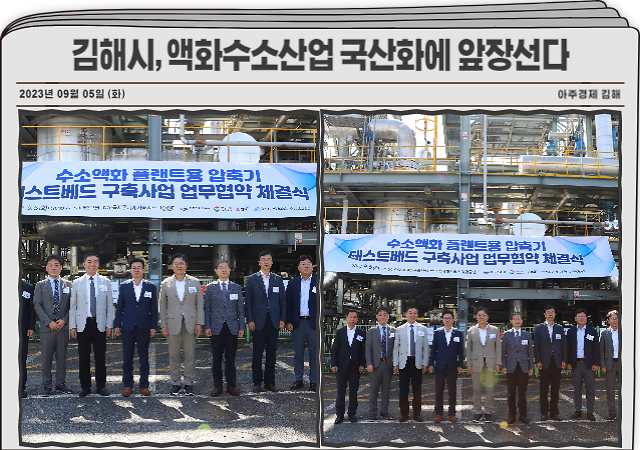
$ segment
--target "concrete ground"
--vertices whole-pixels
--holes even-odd
[[[404,423],[397,422],[400,416],[398,401],[398,376],[392,378],[389,413],[396,420],[369,420],[369,376],[361,376],[358,400],[357,423],[347,421],[335,426],[335,402],[336,390],[335,375],[329,374],[323,378],[323,442],[328,444],[337,443],[411,443],[444,445],[448,443],[470,445],[499,444],[512,443],[517,444],[552,443],[556,445],[590,444],[597,443],[614,446],[619,442],[619,422],[606,422],[608,414],[603,377],[596,380],[595,422],[569,419],[575,410],[573,403],[573,387],[570,379],[563,377],[560,389],[560,410],[561,422],[549,421],[541,423],[539,407],[539,381],[531,377],[527,391],[529,426],[517,422],[511,426],[506,423],[508,413],[506,380],[502,377],[494,388],[495,398],[494,424],[473,423],[473,390],[470,376],[464,374],[458,378],[457,391],[457,412],[458,422],[454,424],[447,420],[437,424],[433,422],[435,401],[434,390],[435,376],[424,374],[422,389],[422,416],[425,422],[421,423],[410,420]],[[448,393],[445,389],[445,414],[448,402]],[[586,400],[583,400],[583,416],[586,415]]]
[[[293,371],[293,348],[291,342],[279,342],[276,369],[277,388],[282,392],[253,394],[251,372],[252,344],[241,341],[238,350],[236,363],[237,367],[238,387],[242,392],[241,396],[233,397],[225,393],[215,399],[209,396],[213,388],[210,345],[208,340],[199,340],[196,349],[197,382],[194,387],[196,395],[192,397],[169,395],[172,383],[169,374],[169,360],[166,339],[153,339],[150,349],[150,397],[141,396],[136,383],[133,396],[122,398],[122,353],[120,340],[107,340],[107,388],[111,395],[103,397],[95,393],[95,379],[93,393],[84,398],[77,397],[79,391],[77,342],[71,339],[67,355],[67,372],[66,385],[74,391],[74,395],[62,394],[56,391],[49,397],[42,397],[40,343],[30,343],[29,349],[27,390],[29,397],[22,400],[22,442],[27,443],[68,443],[79,442],[102,443],[246,443],[317,443],[317,394],[308,389],[308,368],[305,368],[305,389],[297,391],[288,391],[295,378]],[[138,381],[138,362],[134,360],[134,382]],[[55,362],[52,373],[55,383]]]

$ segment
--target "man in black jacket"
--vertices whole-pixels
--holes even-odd
[[[34,287],[23,280],[21,282],[21,295],[20,299],[21,307],[20,334],[21,356],[21,386],[22,398],[27,398],[26,387],[27,375],[26,366],[26,362],[28,354],[28,339],[34,334],[35,326],[35,312],[33,302]]]

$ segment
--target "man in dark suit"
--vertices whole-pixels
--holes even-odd
[[[35,313],[33,299],[34,289],[32,285],[21,279],[21,294],[20,298],[21,318],[19,323],[20,331],[21,361],[21,397],[26,399],[27,395],[26,389],[27,375],[26,364],[28,353],[28,342],[30,337],[34,334],[35,326]]]
[[[69,335],[69,313],[71,289],[72,283],[59,277],[63,266],[63,260],[59,255],[51,254],[45,260],[45,269],[49,276],[44,280],[37,283],[34,292],[34,308],[40,320],[40,336],[42,360],[42,374],[43,396],[49,396],[53,388],[51,369],[54,353],[56,357],[56,390],[70,394],[74,393],[65,385],[66,373],[66,358]]]
[[[242,290],[239,285],[229,280],[230,274],[230,267],[227,260],[218,260],[214,269],[219,279],[207,285],[204,296],[205,328],[205,335],[210,337],[212,353],[212,368],[214,388],[210,395],[217,398],[222,392],[223,377],[222,368],[222,357],[225,356],[225,375],[227,383],[227,393],[233,396],[241,395],[236,385],[236,375],[235,358],[239,339],[243,338],[245,329],[245,316]]]
[[[305,345],[309,347],[309,374],[310,390],[316,391],[317,384],[316,351],[317,343],[316,320],[317,299],[316,286],[316,277],[312,275],[313,269],[313,259],[308,255],[301,255],[298,259],[298,269],[301,275],[289,281],[286,292],[286,328],[291,331],[294,350],[294,372],[296,380],[290,389],[295,390],[303,388],[304,360]]]
[[[508,423],[513,424],[516,419],[516,388],[518,391],[518,409],[520,412],[520,421],[524,424],[531,423],[527,416],[527,404],[526,391],[529,378],[533,373],[534,363],[533,344],[533,340],[530,332],[521,329],[523,321],[522,316],[518,311],[511,314],[510,321],[513,327],[504,333],[502,339],[502,357],[503,373],[506,377],[508,389]]]
[[[449,398],[448,415],[451,422],[457,422],[456,411],[456,388],[457,376],[461,374],[464,361],[464,344],[462,332],[452,326],[454,321],[453,312],[446,310],[442,314],[443,326],[435,331],[428,364],[430,373],[435,373],[435,423],[441,422],[443,418],[444,389],[446,381]]]
[[[567,348],[566,337],[562,326],[554,323],[556,315],[554,306],[547,306],[544,311],[545,321],[534,328],[534,354],[536,365],[540,372],[540,399],[541,421],[547,421],[550,415],[553,420],[561,421],[559,414],[559,392],[561,372],[565,367],[567,358]],[[551,402],[548,396],[549,386],[551,387]]]
[[[142,279],[145,271],[143,258],[134,258],[130,264],[130,272],[133,278],[124,282],[120,285],[114,323],[114,331],[117,337],[122,329],[123,365],[123,379],[124,389],[122,394],[125,398],[131,395],[133,387],[133,363],[134,349],[137,345],[140,367],[140,391],[142,395],[147,396],[151,394],[149,387],[149,368],[148,351],[151,338],[155,337],[157,326],[158,304],[157,290],[154,284]]]
[[[258,263],[261,270],[247,278],[245,288],[245,312],[248,326],[253,335],[253,346],[252,369],[254,387],[253,392],[261,392],[263,380],[265,389],[272,392],[277,392],[275,385],[275,369],[277,345],[279,333],[285,327],[286,311],[286,295],[283,281],[281,277],[270,272],[273,261],[273,254],[267,250],[260,253]],[[266,347],[266,355],[264,373],[262,366],[262,355]]]
[[[570,419],[578,419],[582,417],[582,385],[584,380],[586,393],[587,407],[586,420],[595,421],[594,411],[595,401],[595,374],[598,370],[600,365],[600,345],[597,331],[587,324],[587,311],[583,308],[578,308],[575,317],[577,325],[567,331],[567,368],[572,371],[572,378],[574,390],[574,401],[575,411]]]
[[[337,392],[336,403],[336,415],[335,424],[339,424],[344,421],[345,405],[345,396],[348,383],[349,386],[349,404],[347,413],[351,423],[357,422],[356,412],[360,373],[364,369],[365,359],[365,341],[366,335],[364,330],[356,326],[358,319],[358,313],[354,310],[349,310],[346,317],[347,325],[337,331],[331,349],[331,369],[336,375]]]
[[[389,315],[389,309],[385,306],[377,307],[376,314],[377,326],[371,328],[367,331],[365,351],[365,357],[367,366],[367,370],[370,374],[370,398],[369,402],[370,420],[375,420],[377,416],[377,404],[378,392],[381,387],[381,408],[380,417],[390,420],[394,420],[388,410],[391,380],[393,367],[393,353],[396,329],[388,325]]]
[[[619,351],[620,341],[618,326],[618,310],[612,310],[607,313],[607,320],[610,327],[601,332],[600,341],[600,359],[602,372],[605,374],[605,384],[607,403],[609,413],[607,420],[612,421],[616,420],[616,411],[617,413],[615,391],[620,379]]]

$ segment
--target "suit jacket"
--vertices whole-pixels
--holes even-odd
[[[204,296],[205,329],[210,329],[213,335],[219,335],[225,322],[227,323],[229,330],[232,334],[237,335],[239,330],[245,328],[245,318],[242,288],[236,283],[229,281],[228,286],[228,299],[224,298],[221,288],[221,284],[219,280],[207,285]]]
[[[40,320],[40,332],[50,332],[49,323],[54,321],[54,305],[53,292],[48,276],[46,279],[37,283],[34,292],[34,308]],[[59,319],[61,319],[66,323],[62,330],[69,330],[69,316],[70,302],[72,283],[59,277],[60,289],[60,296]]]
[[[265,290],[261,272],[258,272],[247,277],[245,288],[245,310],[247,322],[254,322],[256,331],[262,329],[266,322],[267,313],[269,310],[273,326],[278,330],[280,326],[279,321],[286,321],[286,295],[283,281],[281,277],[271,272],[269,278],[269,290],[268,294]]]
[[[21,279],[21,292],[20,296],[21,312],[20,329],[23,334],[26,334],[27,330],[35,330],[35,312],[33,300],[34,300],[34,289],[32,285]]]
[[[520,343],[516,338],[514,330],[512,329],[504,332],[502,339],[502,366],[507,369],[508,374],[514,372],[518,362],[520,362],[520,366],[523,371],[533,370],[534,366],[533,340],[530,332],[520,329]]]
[[[553,356],[556,366],[560,368],[562,362],[567,362],[567,340],[562,326],[554,323],[553,328],[553,339],[550,340],[546,322],[537,325],[534,329],[534,355],[536,363],[542,363],[542,369],[547,369],[551,360],[551,354],[553,351]]]
[[[592,327],[585,324],[584,353],[585,365],[589,368],[594,365],[600,366],[600,345],[597,331]],[[567,335],[567,363],[575,366],[577,359],[577,350],[578,342],[577,338],[578,326],[576,325],[568,330]]]
[[[472,365],[477,365],[482,368],[483,362],[483,355],[486,355],[486,366],[492,371],[496,363],[500,365],[502,357],[501,342],[499,331],[495,326],[488,324],[486,328],[487,332],[485,346],[483,346],[480,338],[478,325],[471,327],[467,332],[466,346],[467,348],[467,366]]]
[[[358,370],[360,366],[365,366],[365,345],[366,335],[364,330],[356,326],[354,338],[351,347],[349,344],[347,334],[347,326],[337,330],[336,335],[331,348],[331,367],[338,366],[338,372],[346,372],[351,366],[351,370]]]
[[[195,328],[197,324],[205,325],[204,308],[204,298],[199,279],[185,274],[185,286],[184,299],[181,303],[175,284],[176,279],[173,275],[164,280],[161,285],[160,296],[160,314],[159,319],[161,328],[167,327],[169,335],[178,335],[181,331],[183,313],[186,328],[189,333],[195,334]]]
[[[601,332],[600,339],[600,364],[608,370],[611,370],[613,366],[613,358],[614,352],[612,334],[613,329],[610,327]],[[618,337],[619,341],[618,356],[620,356],[620,337],[621,335],[618,328]]]
[[[395,337],[393,353],[393,366],[399,366],[399,369],[404,369],[406,365],[409,349],[409,323],[405,324],[397,328]],[[421,325],[416,322],[417,328],[414,328],[415,336],[415,367],[422,370],[422,366],[428,366],[429,350],[427,334],[425,326]]]
[[[106,328],[112,328],[113,322],[113,305],[111,283],[106,277],[96,274],[94,277],[94,281],[96,293],[96,310],[95,315],[97,327],[100,332],[104,332]],[[71,293],[70,308],[70,328],[76,328],[78,332],[83,332],[85,327],[89,300],[86,285],[88,276],[86,274],[73,281]]]
[[[156,286],[152,283],[142,279],[142,288],[139,300],[136,300],[133,280],[127,280],[120,285],[117,303],[114,323],[114,327],[119,327],[126,332],[132,332],[137,324],[138,332],[148,331],[157,328],[158,304],[158,299]]]
[[[365,357],[367,366],[372,365],[375,370],[381,363],[385,364],[389,368],[393,368],[393,352],[396,332],[396,328],[386,325],[386,349],[385,362],[381,361],[381,335],[379,325],[377,325],[368,329],[366,336]]]
[[[300,318],[300,306],[301,286],[302,278],[299,276],[289,281],[286,291],[286,323],[291,323],[295,329],[298,325]],[[308,301],[310,320],[313,331],[316,329],[317,305],[317,295],[316,278],[313,274],[311,277],[309,293],[309,303]]]
[[[449,345],[447,344],[444,326],[435,330],[429,359],[428,366],[434,366],[435,370],[442,370],[448,365],[451,367],[463,367],[464,359],[464,350],[463,333],[456,328],[452,328],[452,333]]]

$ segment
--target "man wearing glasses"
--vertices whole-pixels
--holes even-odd
[[[279,333],[285,326],[286,312],[286,295],[283,281],[281,277],[270,272],[273,262],[273,253],[264,250],[259,256],[258,263],[260,267],[260,271],[248,277],[245,286],[245,308],[247,324],[253,336],[253,355],[252,362],[253,384],[253,392],[258,393],[262,391],[263,380],[265,391],[277,392],[275,385],[275,368],[277,344]],[[262,366],[262,354],[266,347],[266,356],[264,372]]]

